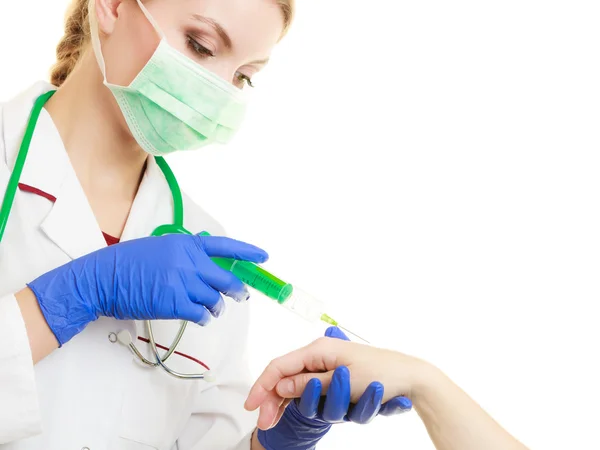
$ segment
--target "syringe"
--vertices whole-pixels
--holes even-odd
[[[341,329],[351,334],[367,344],[367,341],[351,331],[343,327],[335,320],[324,312],[324,303],[301,290],[280,279],[254,263],[228,258],[213,257],[212,260],[219,266],[237,276],[242,282],[274,300],[280,305],[313,324],[323,322]],[[199,235],[210,236],[209,232],[203,232]],[[180,228],[180,232],[189,233],[186,229]],[[161,230],[157,235],[163,234]]]
[[[239,278],[245,284],[257,290],[268,297],[278,302],[278,304],[291,311],[304,319],[312,323],[316,323],[323,322],[340,328],[365,342],[367,341],[349,330],[339,325],[339,323],[330,316],[324,312],[324,303],[303,291],[280,279],[254,263],[226,258],[212,258],[213,261],[222,268],[231,272]]]
[[[255,264],[246,261],[224,258],[213,258],[213,261],[222,268],[231,272],[239,278],[244,283],[276,301],[282,306],[312,323],[322,321],[332,325],[337,325],[337,322],[324,313],[324,304],[318,300],[304,293]]]

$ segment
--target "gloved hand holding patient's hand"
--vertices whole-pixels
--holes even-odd
[[[221,293],[239,301],[248,300],[248,292],[242,282],[231,273],[217,266],[210,257],[224,257],[260,263],[267,261],[267,253],[252,245],[224,237],[173,234],[159,237],[150,237],[129,241],[102,249],[72,261],[45,274],[28,284],[37,299],[42,312],[51,330],[61,346],[79,333],[91,322],[102,316],[125,320],[181,319],[206,326],[211,316],[219,317],[225,309]]]
[[[402,397],[412,398],[415,389],[423,383],[433,367],[424,361],[393,351],[381,349],[337,339],[321,338],[307,346],[272,361],[255,383],[251,390],[245,405],[246,409],[253,410],[260,408],[258,427],[263,430],[272,428],[282,416],[290,399],[301,398],[306,389],[316,382],[311,380],[318,380],[324,393],[344,377],[349,375],[351,389],[348,401],[359,405],[364,392],[370,392],[374,381],[383,388],[381,403],[385,404],[391,400],[392,410],[402,410]],[[386,414],[385,407],[379,413]]]
[[[268,450],[287,448],[306,450],[313,449],[334,423],[351,422],[362,424],[370,423],[377,415],[393,415],[408,411],[412,408],[412,402],[404,396],[390,396],[379,379],[386,380],[390,378],[381,376],[386,367],[372,367],[375,371],[362,371],[357,378],[353,372],[367,362],[349,355],[344,359],[338,357],[337,347],[330,347],[331,353],[327,353],[325,345],[311,344],[312,353],[301,354],[296,352],[274,361],[257,381],[246,403],[246,408],[252,410],[261,407],[257,439]],[[317,343],[343,342],[349,340],[338,327],[330,327],[326,333],[327,338]],[[348,350],[342,346],[340,350]]]

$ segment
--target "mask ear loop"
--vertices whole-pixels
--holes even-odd
[[[102,74],[104,85],[108,84],[106,73],[106,67],[104,58],[102,52],[96,9],[96,0],[90,0],[88,7],[88,12],[90,28],[92,46]],[[162,41],[166,41],[166,38],[164,34],[157,23],[140,0],[136,0],[142,12],[153,27]]]
[[[153,27],[159,36],[161,40],[167,41],[166,40],[166,38],[164,34],[158,24],[141,1],[142,0],[137,0],[137,2],[140,8],[147,19]]]
[[[96,11],[96,0],[90,0],[88,7],[88,13],[91,37],[92,46],[100,69],[103,76],[103,80],[104,84],[107,84],[105,63],[102,52],[100,40],[99,30]]]

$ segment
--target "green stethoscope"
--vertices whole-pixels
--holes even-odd
[[[54,95],[55,91],[50,91],[38,97],[34,104],[12,173],[10,177],[0,210],[0,243],[3,237],[12,207],[20,179],[40,113],[48,100]],[[169,349],[164,355],[160,355],[153,335],[151,321],[145,321],[146,328],[148,333],[148,339],[156,360],[154,363],[143,356],[132,341],[131,336],[128,331],[122,331],[117,334],[112,333],[109,337],[113,343],[117,341],[129,347],[133,354],[138,357],[140,361],[149,366],[160,367],[172,376],[183,379],[201,379],[212,380],[212,375],[207,372],[196,374],[184,374],[173,371],[164,363],[175,351],[186,329],[187,322],[183,320],[177,334]],[[152,232],[151,236],[159,236],[178,233],[183,234],[192,234],[183,227],[183,203],[181,191],[174,174],[163,157],[154,157],[167,181],[173,200],[173,223],[160,225]]]

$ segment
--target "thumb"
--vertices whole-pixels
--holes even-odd
[[[276,388],[277,393],[280,397],[289,399],[296,398],[300,398],[309,382],[313,379],[317,379],[321,382],[322,388],[322,392],[327,392],[333,376],[334,370],[323,373],[302,373],[282,379],[277,383]]]

